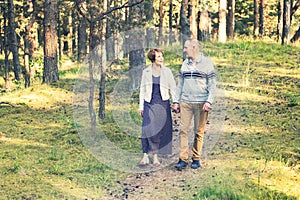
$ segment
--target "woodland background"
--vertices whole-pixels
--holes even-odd
[[[40,1],[31,0],[17,1],[0,1],[0,144],[0,199],[220,199],[299,199],[300,161],[299,133],[300,99],[300,51],[299,47],[300,27],[300,1],[284,0],[253,0],[239,1],[235,0],[205,1],[188,0],[178,1],[147,0],[57,1],[52,0]],[[203,167],[198,171],[187,170],[183,172],[176,172],[171,165],[159,171],[148,173],[125,173],[111,168],[98,160],[87,150],[78,134],[80,126],[74,118],[73,110],[74,87],[79,78],[83,62],[88,71],[87,84],[87,118],[93,134],[98,135],[96,126],[100,125],[110,140],[125,150],[140,152],[140,138],[131,137],[122,131],[113,117],[112,110],[121,109],[117,105],[112,105],[108,97],[124,73],[129,73],[134,79],[131,86],[134,91],[138,90],[140,74],[148,63],[145,55],[150,47],[161,47],[165,49],[165,64],[170,67],[176,77],[182,61],[182,43],[189,37],[197,38],[201,43],[201,48],[214,62],[218,75],[222,78],[218,83],[225,91],[226,115],[224,119],[224,130],[214,148],[203,161]],[[131,116],[138,124],[141,120],[137,111],[138,93],[132,95]]]

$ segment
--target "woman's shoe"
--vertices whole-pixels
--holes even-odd
[[[149,164],[149,157],[145,155],[144,155],[143,159],[140,161],[139,165],[144,166]]]
[[[160,162],[158,160],[157,154],[154,154],[153,161],[153,165],[156,167],[160,166]]]

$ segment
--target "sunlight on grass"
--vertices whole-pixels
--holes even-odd
[[[48,85],[38,85],[40,86],[36,86],[33,88],[29,88],[12,92],[11,93],[7,93],[2,96],[0,96],[0,101],[7,102],[17,105],[18,104],[25,104],[32,108],[33,109],[52,109],[63,104],[71,104],[71,92],[58,88],[54,88]]]
[[[267,166],[261,177],[261,184],[271,190],[276,190],[291,196],[294,196],[300,199],[300,190],[299,192],[300,184],[300,175],[297,171],[297,167],[299,171],[300,167],[300,166],[295,167],[295,171],[289,167],[285,166],[281,163],[277,161],[272,161],[268,163],[267,162]]]
[[[279,101],[277,99],[273,97],[265,96],[260,95],[247,92],[235,91],[226,91],[226,97],[237,100],[242,101],[248,100],[256,102],[275,102]]]
[[[291,199],[300,199],[299,184],[300,176],[296,169],[294,170],[277,161],[270,161],[265,164],[265,160],[258,160],[255,158],[249,158],[249,154],[238,156],[238,154],[233,154],[230,156],[216,157],[206,161],[209,163],[209,167],[204,170],[205,174],[211,174],[209,179],[206,179],[206,187],[213,186],[217,189],[220,187],[227,188],[231,188],[232,191],[241,191],[241,194],[251,196],[251,199],[266,199],[264,198],[270,194],[262,193],[267,188],[271,191],[283,194],[282,196],[274,199],[281,199],[286,195],[292,197]],[[270,195],[268,199],[273,199]],[[226,180],[226,182],[222,181]]]
[[[49,184],[55,188],[58,191],[66,195],[67,193],[71,198],[80,199],[99,199],[103,194],[102,190],[98,188],[91,189],[87,189],[81,186],[76,184],[75,182],[64,180],[64,179],[57,176],[50,176],[52,177],[43,178],[43,181]]]
[[[28,146],[45,147],[49,147],[49,145],[33,141],[29,140],[16,138],[12,138],[6,137],[2,135],[0,135],[0,142],[16,145],[21,146]]]

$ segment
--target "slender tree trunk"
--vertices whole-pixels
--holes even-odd
[[[200,34],[199,39],[201,41],[210,41],[211,24],[211,20],[209,16],[209,14],[207,10],[202,10],[201,14],[200,12],[199,29]]]
[[[234,38],[235,21],[235,0],[228,0],[228,10],[227,31],[227,35],[229,40],[233,40]]]
[[[10,85],[11,81],[12,81],[10,76],[9,75],[9,52],[7,48],[6,47],[4,51],[5,57],[5,64],[4,62],[5,68],[5,77],[4,75],[5,79],[4,77],[5,81],[5,89],[8,90],[10,89]]]
[[[111,28],[110,23],[108,19],[105,19],[100,22],[101,26],[100,31],[100,39],[101,37],[100,44],[100,61],[99,65],[100,69],[100,76],[99,97],[99,118],[101,119],[105,119],[105,82],[106,78],[107,62],[105,61],[112,61],[113,57],[113,55],[108,51],[113,51],[113,45],[114,40],[110,38],[112,34],[111,33]],[[103,9],[104,11],[108,9],[111,3],[111,0],[103,0]]]
[[[190,23],[191,37],[196,39],[197,37],[197,9],[198,1],[196,0],[190,0],[190,4],[189,2],[190,8],[189,19]]]
[[[21,67],[19,57],[18,47],[18,43],[17,36],[15,30],[16,27],[15,22],[15,17],[13,0],[8,0],[8,21],[10,33],[9,39],[10,43],[10,49],[13,55],[14,74],[16,80],[20,80],[21,72]]]
[[[281,43],[282,45],[287,44],[289,43],[290,25],[291,25],[290,22],[291,5],[291,0],[284,0],[284,5],[283,22],[282,41]]]
[[[114,59],[115,55],[115,50],[114,52],[115,44],[115,40],[113,39],[114,35],[114,28],[110,20],[106,19],[103,20],[106,22],[105,25],[103,24],[105,26],[106,30],[102,30],[102,34],[104,34],[106,43],[106,58],[108,62],[110,62]],[[107,8],[109,8],[112,2],[111,0],[105,0],[102,2],[105,3],[105,1],[107,1],[106,9]]]
[[[219,33],[219,42],[223,42],[222,43],[226,42],[227,37],[226,34],[226,9],[227,5],[226,4],[226,0],[220,0],[219,3]]]
[[[260,0],[259,11],[260,15],[259,16],[259,33],[260,37],[263,37],[264,35],[264,9],[265,5],[264,4],[264,0]]]
[[[132,29],[130,33],[129,40],[129,65],[130,69],[129,76],[130,76],[132,85],[131,84],[131,89],[134,90],[138,89],[141,81],[142,71],[145,68],[146,62],[144,45],[145,41],[145,34],[143,30],[141,29]],[[144,12],[140,10],[136,7],[130,7],[129,10],[129,21],[134,22],[132,23],[141,22],[142,16]],[[134,4],[135,0],[131,0],[129,2]]]
[[[61,44],[62,46],[62,50],[63,54],[71,56],[72,46],[72,11],[70,10],[66,11],[65,16],[63,16],[62,21],[62,25],[61,23],[62,29],[62,33],[63,39]],[[65,2],[65,4],[61,6],[67,6]]]
[[[77,45],[78,39],[77,39],[78,37],[78,31],[77,33],[78,27],[78,22],[79,20],[75,10],[72,10],[72,39],[71,37],[72,43],[72,56],[76,56],[76,54],[78,50],[78,43]]]
[[[169,45],[172,45],[174,39],[173,30],[172,31],[173,27],[173,4],[172,0],[169,0]]]
[[[91,121],[91,133],[94,138],[96,137],[96,113],[94,107],[95,90],[95,86],[94,71],[95,71],[94,66],[94,60],[97,56],[95,50],[96,45],[99,40],[97,33],[98,30],[94,21],[91,18],[89,26],[90,35],[89,33],[89,51],[90,49],[89,58],[89,85],[89,96],[88,103],[89,113]],[[93,18],[94,14],[93,9],[89,7],[89,10],[88,12]],[[90,0],[87,0],[87,5],[90,5]]]
[[[148,26],[148,28],[146,30],[146,46],[150,48],[152,48],[156,46],[155,41],[155,37],[154,20],[154,13],[153,0],[148,0],[150,1],[145,1],[144,5],[145,9],[146,22]]]
[[[29,2],[28,0],[27,4],[27,8],[29,8],[33,10],[33,13],[29,21],[29,22],[25,28],[26,28],[26,30],[24,38],[24,61],[25,75],[24,73],[25,81],[25,87],[30,87],[31,82],[30,82],[32,71],[31,73],[31,68],[29,64],[31,59],[32,59],[35,47],[35,42],[32,29],[34,25],[36,18],[37,14],[36,7],[34,4],[34,2]],[[26,10],[26,16],[29,12],[29,10]]]
[[[282,37],[283,25],[283,0],[279,0],[277,5],[278,15],[277,33],[277,39],[278,41],[282,41]]]
[[[163,31],[164,16],[163,7],[163,0],[160,0],[159,3],[159,33],[157,45],[158,44],[159,46],[163,45],[164,40]]]
[[[62,35],[61,26],[63,26],[62,23],[60,11],[61,7],[62,1],[58,0],[57,7],[58,12],[57,15],[57,28],[58,26],[57,30],[58,44],[58,61],[61,61],[62,60],[63,48],[62,39]]]
[[[6,25],[7,23],[7,19],[5,14],[4,17],[4,42],[3,40],[4,46],[3,44],[4,48],[5,59],[4,62],[4,69],[5,89],[8,90],[10,89],[11,76],[10,78],[9,74],[9,51],[8,46],[9,48],[8,40],[9,34],[8,29]]]
[[[254,0],[254,27],[253,32],[254,38],[257,38],[259,34],[259,5],[258,0]]]
[[[87,54],[87,23],[87,19],[79,13],[78,16],[79,21],[78,30],[78,43],[78,61],[83,61],[83,60]],[[86,2],[84,1],[81,3],[86,5]]]
[[[186,14],[186,9],[187,7],[184,1],[182,1],[180,12],[180,24],[182,36],[182,43],[184,46],[185,41],[191,37],[190,25],[189,20]]]
[[[43,83],[50,83],[58,81],[59,79],[58,69],[57,48],[58,39],[57,34],[57,1],[55,0],[46,0],[44,4],[44,32],[45,36],[44,55],[44,64],[43,79]]]

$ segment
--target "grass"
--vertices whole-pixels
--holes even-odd
[[[208,164],[201,172],[201,180],[206,180],[200,183],[192,178],[186,180],[185,190],[176,193],[178,199],[299,199],[300,161],[299,123],[300,109],[300,65],[299,60],[300,48],[291,46],[281,46],[277,44],[258,41],[237,41],[224,44],[216,43],[203,43],[202,47],[205,53],[214,61],[219,78],[218,84],[225,89],[226,118],[223,132],[214,148],[205,159]],[[0,101],[11,103],[0,105],[0,198],[8,199],[99,199],[106,193],[116,192],[122,189],[119,183],[128,174],[112,168],[99,160],[85,145],[78,131],[85,127],[74,116],[72,105],[73,87],[77,78],[78,65],[64,59],[64,63],[60,69],[60,81],[51,85],[41,85],[39,76],[32,87],[24,89],[20,83],[13,84],[13,90],[0,93]],[[128,134],[123,130],[131,131],[136,136],[141,122],[137,112],[138,93],[134,92],[130,97],[129,107],[113,104],[113,100],[110,96],[119,80],[120,75],[126,73],[129,63],[125,60],[117,63],[108,70],[106,119],[99,122],[99,126],[111,143],[123,150],[134,153],[140,153],[140,142],[138,138]],[[180,67],[181,58],[180,45],[165,50],[165,64],[170,66],[175,75]],[[133,121],[134,126],[127,124],[118,124],[114,114],[115,110],[124,112],[128,110],[128,115]],[[89,115],[85,115],[82,119],[87,120]]]

